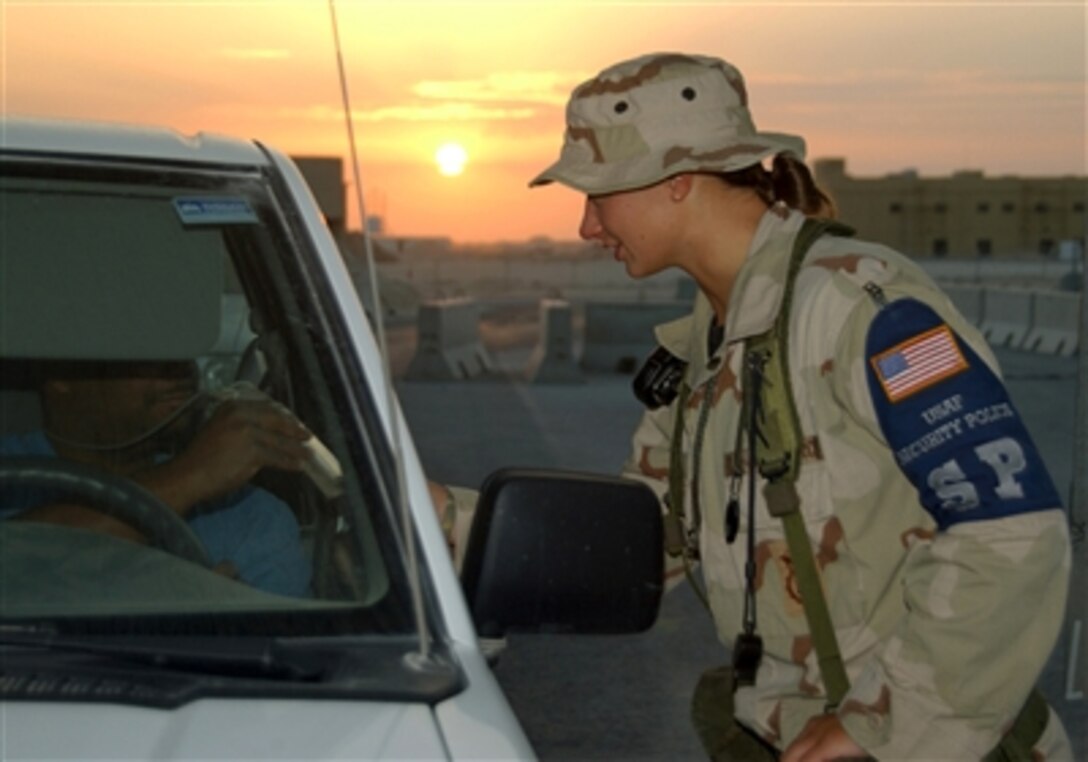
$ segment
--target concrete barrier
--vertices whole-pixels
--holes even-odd
[[[585,308],[584,344],[582,367],[588,370],[628,373],[635,373],[656,345],[653,328],[657,325],[690,313],[691,303],[686,300],[661,303],[586,303]]]
[[[563,300],[546,299],[540,302],[540,338],[529,359],[526,370],[526,377],[528,381],[536,383],[579,383],[584,381],[584,376],[574,356],[573,327],[573,311],[570,303]]]
[[[985,292],[985,313],[980,328],[983,334],[992,346],[1001,347],[1020,348],[1032,326],[1033,320],[1033,291],[1028,289],[1009,289],[987,288]]]
[[[1059,292],[1035,292],[1034,300],[1033,323],[1022,345],[1023,349],[1038,352],[1071,356],[1078,350],[1078,341],[1080,318],[1080,295],[1075,293]]]
[[[959,312],[975,327],[981,326],[985,316],[985,291],[981,286],[958,285],[948,285],[943,288]]]
[[[467,299],[450,299],[426,302],[420,306],[417,320],[418,330],[418,342],[415,354],[405,373],[405,379],[443,381],[469,379],[491,371],[492,361],[486,349],[480,341],[478,324],[479,312],[477,302]]]

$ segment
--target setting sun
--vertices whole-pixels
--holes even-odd
[[[467,151],[458,143],[445,143],[438,148],[435,154],[435,158],[439,171],[442,175],[450,177],[460,175],[463,171],[468,159]]]

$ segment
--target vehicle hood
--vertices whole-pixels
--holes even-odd
[[[108,704],[21,702],[0,703],[0,728],[4,737],[0,749],[5,760],[43,759],[62,760],[150,759],[163,760],[232,759],[297,759],[320,760],[399,759],[444,759],[447,753],[432,710],[428,705],[349,701],[204,699],[170,710]]]

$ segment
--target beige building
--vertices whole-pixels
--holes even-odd
[[[817,182],[830,193],[838,206],[840,219],[857,229],[859,237],[882,242],[913,257],[998,258],[1057,258],[1060,251],[1083,250],[1088,222],[1085,210],[1088,197],[1088,176],[1040,177],[987,177],[980,171],[961,171],[945,177],[921,177],[914,171],[864,178],[848,175],[844,158],[816,159],[813,166]]]
[[[306,180],[325,218],[326,222],[337,241],[342,245],[346,231],[346,185],[343,179],[343,162],[341,158],[329,156],[291,156]]]

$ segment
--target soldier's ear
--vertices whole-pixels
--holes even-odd
[[[676,201],[683,201],[691,191],[693,183],[693,175],[690,173],[683,173],[670,178],[666,181],[668,185],[671,200]]]

